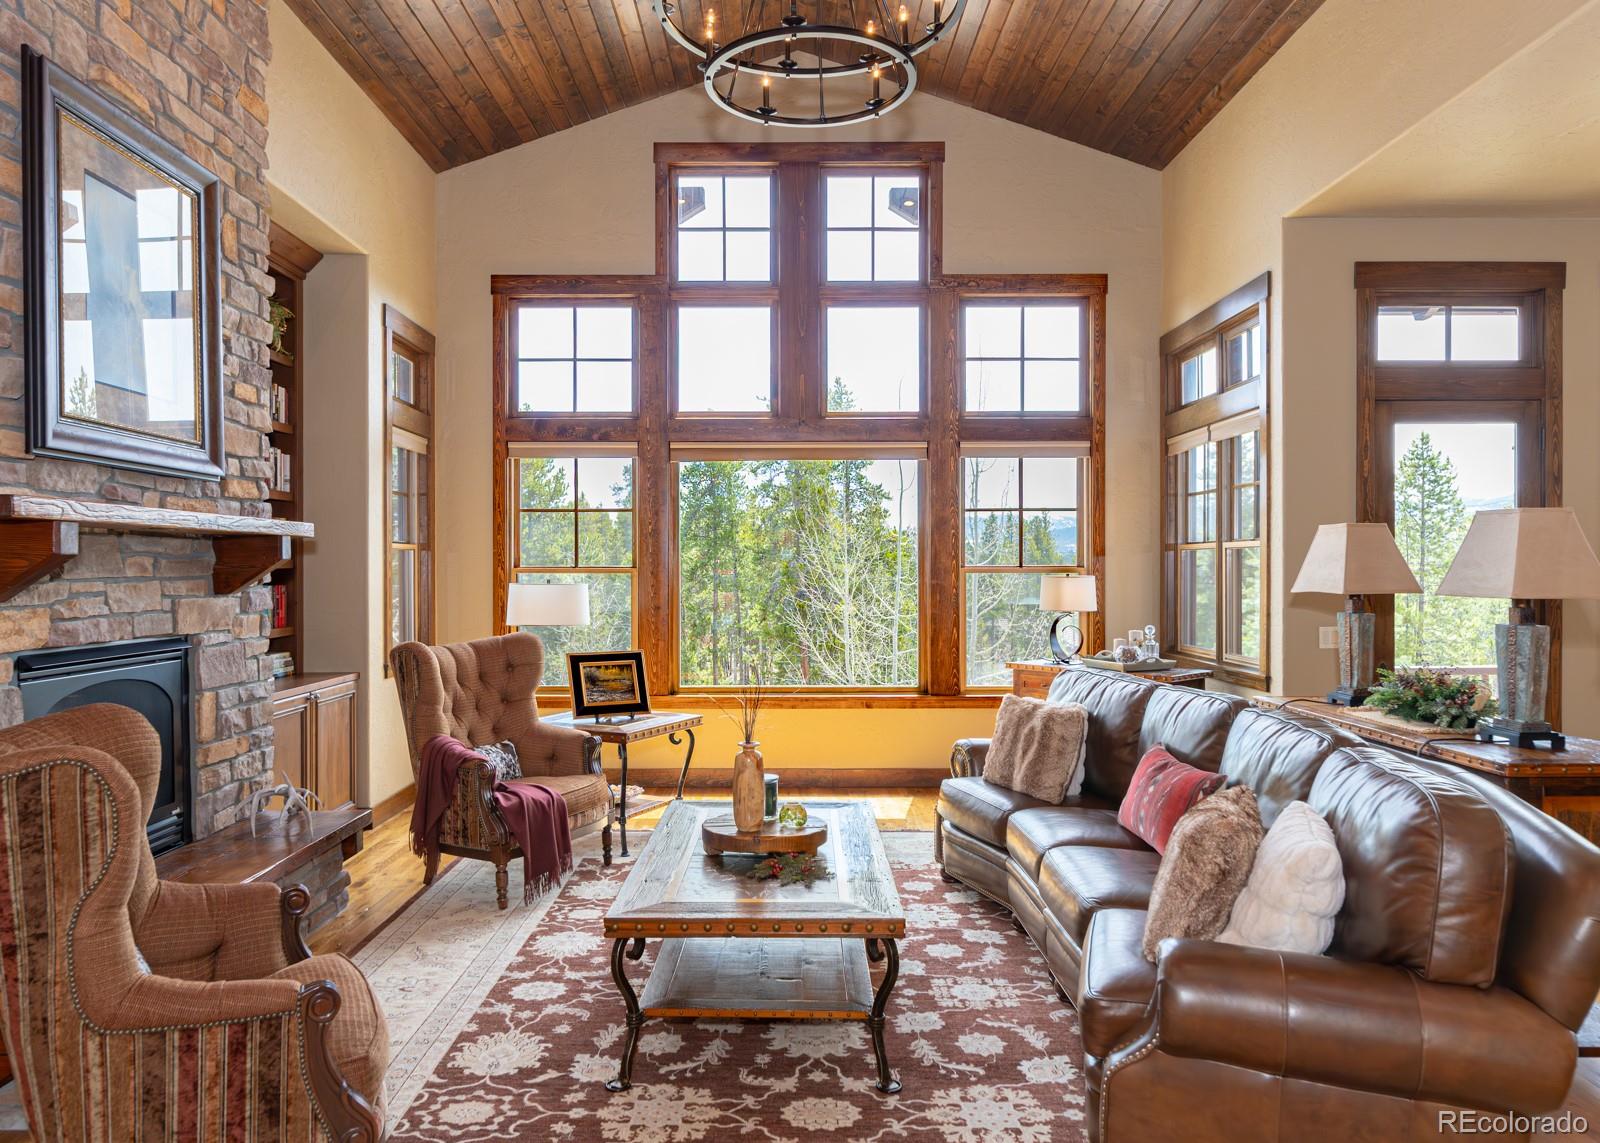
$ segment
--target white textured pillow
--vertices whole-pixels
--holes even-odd
[[[1331,828],[1319,813],[1302,800],[1287,804],[1258,847],[1246,887],[1236,901],[1228,925],[1217,939],[1222,942],[1279,950],[1321,954],[1331,945],[1335,918],[1343,903],[1345,888],[1342,865]]]

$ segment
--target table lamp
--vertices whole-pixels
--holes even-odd
[[[529,626],[584,626],[590,623],[588,586],[583,584],[549,583],[535,584],[512,583],[508,586],[505,625],[515,628]]]
[[[1531,601],[1600,597],[1600,564],[1572,509],[1556,507],[1478,511],[1438,589],[1440,595],[1511,599],[1507,622],[1495,625],[1495,640],[1498,677],[1498,716],[1477,722],[1477,738],[1482,741],[1502,739],[1517,747],[1529,747],[1541,741],[1556,750],[1565,749],[1565,739],[1545,721],[1551,628],[1535,623]]]
[[[1339,663],[1339,687],[1325,697],[1330,704],[1360,706],[1369,694],[1375,679],[1375,617],[1365,604],[1365,596],[1421,592],[1421,587],[1404,559],[1387,524],[1380,523],[1341,523],[1319,525],[1291,592],[1345,595],[1347,607],[1336,616]]]
[[[1097,591],[1095,577],[1087,576],[1041,576],[1039,610],[1062,613],[1052,622],[1049,633],[1049,642],[1055,663],[1066,664],[1071,662],[1082,648],[1083,636],[1076,619],[1076,613],[1097,611]],[[1070,652],[1064,648],[1060,636],[1063,628],[1069,632],[1073,643]]]

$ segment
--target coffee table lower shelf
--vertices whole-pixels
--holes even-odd
[[[881,1092],[894,1093],[902,1087],[889,1068],[884,1040],[884,1009],[898,974],[898,949],[892,939],[714,937],[663,939],[642,996],[636,998],[623,963],[643,956],[643,938],[614,940],[611,971],[627,1007],[628,1030],[619,1077],[606,1085],[613,1092],[629,1087],[639,1028],[647,1018],[706,1018],[867,1022],[871,1033]],[[868,961],[887,961],[884,979],[874,991]]]

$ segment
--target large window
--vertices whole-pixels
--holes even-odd
[[[431,335],[390,306],[384,306],[385,320],[388,556],[385,571],[389,647],[412,640],[433,641],[434,594],[433,583],[433,369],[434,341]]]
[[[1361,519],[1388,522],[1423,592],[1371,601],[1378,618],[1377,658],[1380,664],[1427,665],[1495,681],[1494,627],[1504,620],[1509,601],[1441,596],[1436,590],[1477,510],[1560,504],[1560,468],[1547,463],[1544,441],[1560,439],[1559,307],[1548,302],[1565,284],[1562,264],[1518,263],[1357,263],[1355,278],[1358,303],[1358,463]],[[1560,647],[1560,604],[1548,601],[1535,604],[1539,622],[1553,626],[1553,647]],[[1560,655],[1552,654],[1550,691],[1553,709],[1559,694]]]
[[[1079,512],[1082,461],[1072,457],[967,455],[963,459],[963,562],[965,682],[974,687],[1009,687],[1008,662],[1041,657],[1047,654],[1047,631],[1053,617],[1039,611],[1040,583],[1043,574],[1082,570],[1084,543]]]
[[[1162,338],[1166,416],[1162,419],[1168,454],[1164,470],[1163,648],[1185,663],[1212,669],[1226,681],[1261,688],[1268,686],[1264,549],[1267,515],[1265,445],[1267,275],[1263,276]]]
[[[945,275],[938,231],[941,145],[801,143],[761,146],[658,144],[657,265],[652,276],[496,277],[496,451],[508,474],[497,491],[496,607],[516,578],[582,578],[591,584],[591,625],[581,631],[541,632],[553,649],[642,647],[658,695],[733,687],[756,672],[801,702],[847,691],[863,703],[931,701],[1009,685],[1005,662],[1042,653],[1048,617],[1037,609],[1042,572],[1100,573],[1104,462],[1091,448],[1104,423],[1103,275]],[[585,473],[626,455],[628,480]],[[1100,645],[1099,615],[1083,617],[1089,646]],[[559,684],[559,655],[544,682]]]
[[[584,583],[589,587],[591,623],[585,627],[527,627],[541,638],[545,648],[544,685],[567,685],[566,653],[576,651],[625,649],[633,646],[634,541],[633,480],[634,460],[629,456],[515,456],[512,469],[516,508],[516,555],[513,573],[519,583]]]

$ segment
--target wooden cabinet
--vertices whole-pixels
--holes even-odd
[[[275,765],[292,783],[312,790],[319,799],[321,809],[332,810],[354,803],[357,787],[356,767],[359,759],[358,674],[301,674],[278,680],[274,701]]]

